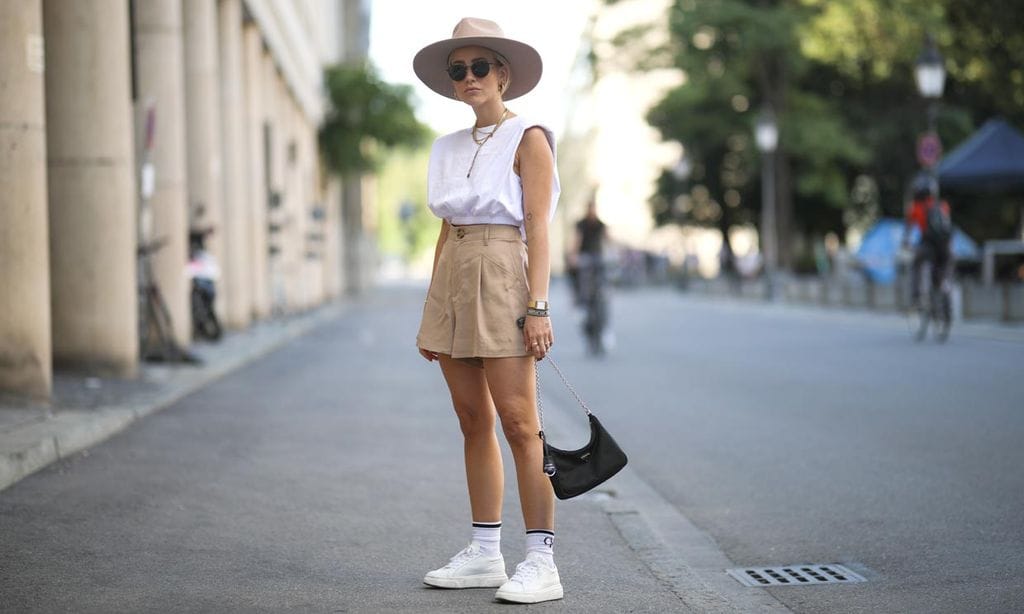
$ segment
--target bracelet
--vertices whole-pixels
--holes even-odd
[[[526,311],[528,316],[541,317],[549,317],[549,309],[537,309],[532,307],[528,307]]]

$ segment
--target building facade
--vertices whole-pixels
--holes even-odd
[[[0,391],[45,398],[50,394],[54,364],[130,378],[140,361],[140,322],[147,323],[146,301],[140,301],[140,283],[153,282],[171,318],[164,335],[183,348],[191,343],[190,281],[186,275],[189,230],[210,230],[207,247],[219,263],[217,312],[228,329],[240,329],[272,315],[310,308],[338,296],[346,286],[345,241],[362,230],[344,227],[341,182],[323,172],[316,133],[325,109],[321,75],[326,64],[365,56],[369,14],[366,0],[19,0],[0,3],[0,368]]]

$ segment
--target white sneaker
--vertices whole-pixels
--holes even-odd
[[[480,545],[474,542],[453,557],[444,567],[428,572],[422,581],[426,584],[434,587],[459,589],[464,588],[478,588],[483,587],[490,588],[502,586],[508,579],[503,558],[500,553],[495,557],[488,556],[481,552]]]
[[[548,563],[543,555],[528,552],[526,559],[516,567],[516,571],[512,578],[497,590],[495,597],[501,600],[519,603],[535,603],[563,598],[563,590],[557,569],[553,564]]]

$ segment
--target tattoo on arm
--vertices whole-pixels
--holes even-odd
[[[527,213],[526,218],[527,221],[532,221],[533,215],[532,217],[532,213]]]

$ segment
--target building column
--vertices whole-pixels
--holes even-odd
[[[47,199],[42,0],[0,4],[0,187],[0,248],[0,333],[0,390],[38,398],[50,397],[52,385],[52,372]]]
[[[342,293],[344,286],[344,278],[342,272],[342,236],[344,231],[341,216],[341,181],[336,176],[330,175],[324,179],[325,183],[323,187],[323,204],[326,216],[324,229],[325,235],[324,263],[325,291],[328,299],[337,299]]]
[[[222,171],[220,135],[219,71],[217,41],[217,14],[215,4],[209,0],[183,0],[183,26],[186,129],[186,150],[188,189],[189,224],[193,230],[212,229],[206,240],[205,248],[221,265],[224,261],[224,240]],[[219,315],[224,312],[223,285],[219,279],[217,285],[218,294],[215,308]]]
[[[146,241],[164,241],[163,246],[152,256],[151,265],[154,280],[168,308],[173,325],[173,336],[178,345],[184,347],[191,342],[190,286],[183,272],[188,259],[188,208],[185,147],[185,112],[183,71],[182,0],[152,0],[145,2],[136,2],[134,11],[137,115],[142,121],[136,125],[145,125],[147,113],[153,113],[155,131],[152,143],[147,145],[145,132],[140,130],[140,137],[137,141],[139,159],[152,164],[155,170],[155,189],[145,206],[152,217],[152,230]]]
[[[323,196],[319,174],[319,153],[317,133],[317,126],[300,107],[300,111],[303,121],[304,135],[303,140],[305,156],[307,201],[309,214],[313,222],[313,230],[310,236],[312,248],[316,255],[315,267],[312,273],[315,278],[315,306],[324,303],[328,294],[325,275],[326,253],[326,214],[323,201]]]
[[[279,315],[287,310],[287,293],[284,252],[284,229],[285,225],[283,167],[283,127],[279,115],[280,99],[278,71],[270,54],[265,51],[262,56],[263,70],[262,94],[265,118],[263,148],[268,189],[267,214],[267,239],[268,281],[272,314]]]
[[[222,266],[225,301],[224,320],[229,328],[242,328],[249,324],[252,312],[251,277],[248,258],[250,241],[249,224],[251,204],[248,197],[245,122],[244,68],[242,58],[242,24],[243,20],[241,0],[218,0],[218,25],[220,72],[220,87],[222,158],[224,162],[224,217],[223,232],[225,256]]]
[[[77,0],[45,0],[43,16],[47,65],[45,82],[47,135],[53,353],[55,361],[122,376],[134,375],[139,354],[136,263],[136,189],[130,85],[128,3],[116,0],[83,3]]]
[[[245,77],[246,105],[245,129],[247,136],[247,184],[250,189],[250,236],[248,260],[251,273],[252,293],[252,312],[255,318],[262,319],[270,316],[270,297],[268,279],[267,218],[268,190],[267,171],[265,158],[264,131],[265,114],[264,107],[264,73],[262,41],[258,27],[252,22],[246,22],[243,34]]]
[[[345,173],[342,179],[342,223],[344,231],[343,241],[345,290],[349,295],[361,295],[369,286],[365,272],[368,267],[366,249],[367,239],[365,235],[362,178],[361,173]]]
[[[315,211],[316,203],[313,175],[313,167],[315,151],[310,149],[310,138],[313,129],[301,106],[297,100],[293,100],[292,108],[297,154],[296,160],[299,201],[299,212],[303,221],[303,229],[300,239],[302,243],[302,269],[305,289],[304,308],[311,308],[321,303],[323,299],[321,260],[322,245],[319,240],[321,223]]]
[[[302,240],[304,220],[302,216],[299,195],[299,170],[297,166],[298,150],[295,132],[295,125],[291,95],[282,78],[279,88],[279,105],[278,110],[282,132],[282,142],[284,162],[283,174],[285,225],[283,240],[284,269],[287,277],[286,290],[289,311],[301,310],[305,304],[305,292],[303,244]]]

